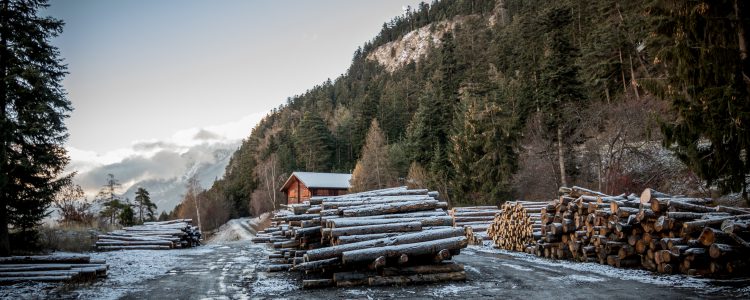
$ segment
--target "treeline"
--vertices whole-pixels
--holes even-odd
[[[355,172],[356,184],[412,184],[437,189],[453,205],[498,203],[513,198],[548,198],[561,185],[586,185],[611,194],[651,187],[662,190],[744,192],[750,168],[744,153],[750,148],[748,87],[747,34],[747,4],[736,1],[622,1],[608,0],[572,1],[472,1],[440,1],[420,7],[385,24],[380,34],[355,53],[350,67],[344,75],[314,87],[271,112],[256,127],[233,156],[224,177],[203,193],[224,199],[233,217],[270,210],[281,200],[277,190],[292,171]],[[410,31],[439,21],[453,21],[457,25],[437,43],[431,45],[427,56],[392,72],[367,57],[372,51]],[[366,166],[384,167],[384,176],[357,183],[357,174],[373,174]],[[373,125],[382,136],[373,133],[371,140],[384,142],[365,146]],[[366,148],[378,150],[367,156]]]

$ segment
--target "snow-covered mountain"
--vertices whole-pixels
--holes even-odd
[[[239,147],[240,141],[235,142],[207,143],[195,145],[188,148],[180,147],[163,147],[146,154],[132,156],[115,163],[98,166],[80,173],[74,178],[75,182],[83,187],[89,199],[93,198],[96,193],[102,186],[108,174],[113,174],[121,184],[122,196],[129,199],[134,199],[136,190],[141,186],[149,192],[152,200],[157,206],[159,211],[171,211],[180,201],[185,192],[188,179],[195,175],[203,188],[209,188],[215,180],[222,177],[233,152]]]

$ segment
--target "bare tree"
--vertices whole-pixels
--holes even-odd
[[[186,194],[183,203],[188,203],[188,204],[192,203],[195,209],[197,220],[198,227],[202,228],[201,224],[200,207],[198,194],[200,193],[201,189],[199,181],[195,174],[188,179],[187,186]]]

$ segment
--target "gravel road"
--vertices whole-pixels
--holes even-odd
[[[139,289],[125,294],[122,299],[351,299],[376,299],[389,298],[412,299],[481,299],[485,298],[528,299],[596,299],[602,296],[615,299],[667,299],[750,298],[750,283],[747,279],[722,281],[699,279],[681,276],[662,276],[643,271],[617,269],[595,264],[559,262],[482,247],[471,246],[453,259],[465,265],[468,278],[467,282],[460,282],[401,287],[356,288],[309,290],[301,290],[301,275],[294,273],[264,273],[264,257],[269,253],[265,245],[255,245],[242,241],[209,245],[214,250],[201,255],[192,255],[184,257],[180,264],[165,274],[141,283]]]

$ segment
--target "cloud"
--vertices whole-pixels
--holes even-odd
[[[222,138],[220,135],[204,129],[202,129],[198,131],[193,138],[196,140],[218,140]]]
[[[90,199],[95,195],[104,183],[107,174],[113,174],[122,183],[122,193],[132,185],[149,180],[161,180],[166,181],[181,177],[190,172],[194,172],[200,166],[207,166],[226,163],[227,157],[237,149],[242,139],[248,136],[251,130],[266,113],[255,113],[247,116],[237,121],[201,128],[192,128],[178,131],[170,137],[162,140],[155,139],[133,141],[129,147],[101,153],[80,149],[70,146],[66,147],[70,156],[71,161],[67,168],[68,172],[77,172],[74,181],[83,187]],[[220,173],[224,166],[210,168],[213,173]],[[211,174],[211,179],[216,178],[222,174]],[[212,182],[205,182],[209,187]]]

